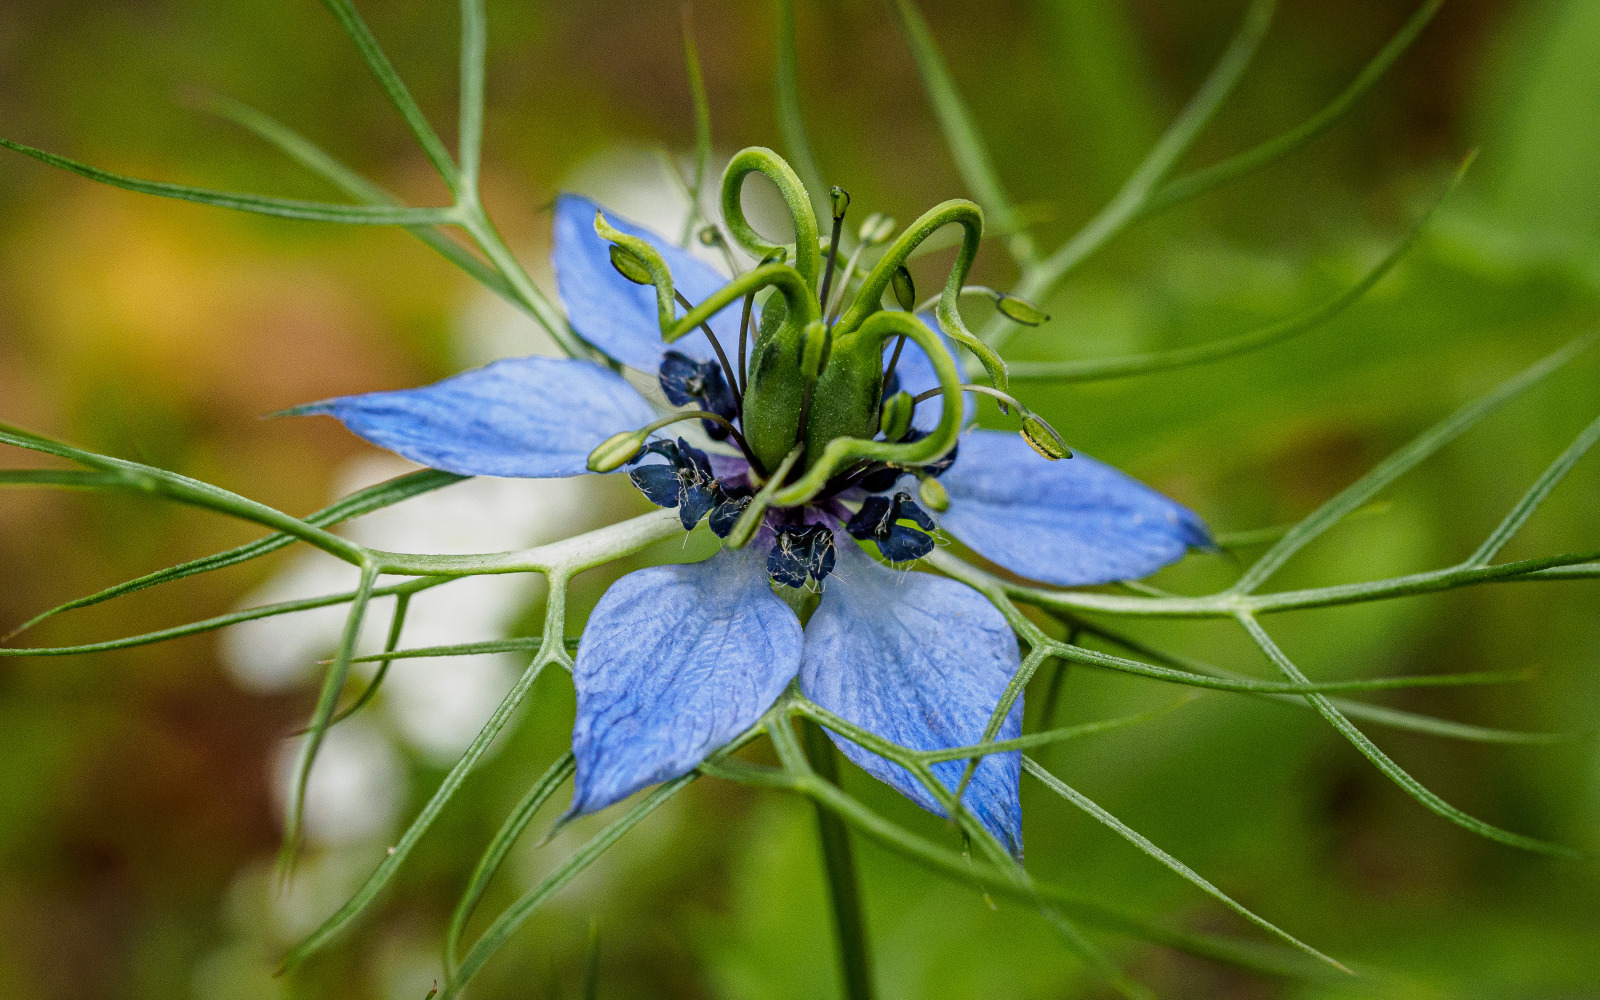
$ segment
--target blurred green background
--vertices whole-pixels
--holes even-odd
[[[1327,136],[1258,174],[1133,229],[1075,275],[1048,305],[1055,322],[1011,341],[1013,358],[1075,358],[1203,342],[1291,313],[1353,281],[1396,240],[1468,149],[1483,154],[1407,262],[1340,320],[1283,346],[1198,369],[1029,395],[1072,442],[1181,498],[1224,532],[1299,518],[1424,427],[1595,323],[1600,304],[1600,5],[1593,0],[1452,0],[1389,77]],[[296,898],[273,896],[266,872],[279,835],[271,760],[313,699],[308,688],[254,694],[231,679],[212,636],[95,657],[0,661],[0,996],[417,998],[430,987],[442,926],[485,841],[567,737],[570,682],[548,675],[515,733],[448,810],[371,919],[295,977],[267,975],[282,949],[371,869],[391,833],[315,852]],[[500,351],[535,345],[530,326],[498,318],[467,280],[403,233],[270,221],[107,190],[9,154],[0,161],[0,419],[194,475],[298,514],[327,502],[340,467],[368,450],[328,421],[260,421],[260,415],[326,395],[416,384],[470,364],[487,325]],[[1043,762],[1256,911],[1371,975],[1356,983],[1265,980],[1112,937],[1104,943],[1142,982],[1171,997],[1600,997],[1600,880],[1593,867],[1545,860],[1477,839],[1416,806],[1309,711],[1213,693],[1149,725],[1042,753]],[[410,199],[443,194],[333,21],[312,0],[8,0],[0,9],[0,134],[131,174],[296,196],[332,195],[239,130],[188,108],[193,87],[266,109]],[[593,923],[600,929],[600,997],[813,998],[837,993],[812,814],[806,803],[703,780],[654,816],[519,932],[474,988],[481,997],[578,997]],[[1052,247],[1108,197],[1208,69],[1241,12],[1232,0],[929,0],[924,8],[1012,191]],[[492,2],[486,198],[501,227],[543,278],[550,197],[562,185],[649,171],[648,149],[693,142],[675,4]],[[1536,667],[1528,684],[1393,694],[1384,703],[1491,726],[1592,731],[1600,702],[1600,605],[1592,582],[1493,587],[1273,620],[1284,647],[1316,678]],[[1593,350],[1389,490],[1386,506],[1315,543],[1274,585],[1333,583],[1432,568],[1468,554],[1537,474],[1600,409],[1600,351]],[[885,3],[799,2],[802,96],[823,170],[861,206],[906,219],[962,189]],[[1037,918],[859,845],[881,993],[887,998],[1056,998],[1109,996]],[[0,630],[75,595],[254,536],[239,524],[131,499],[14,490],[0,493]],[[1493,747],[1374,729],[1379,744],[1450,803],[1510,828],[1600,852],[1600,754],[1592,737],[1541,748]],[[1199,166],[1295,125],[1335,94],[1411,12],[1410,1],[1286,0],[1256,65],[1186,163]],[[1030,782],[1023,787],[1031,871],[1192,929],[1250,933],[1190,887]],[[694,12],[721,156],[747,144],[774,144],[772,5],[698,0]],[[280,557],[60,618],[21,640],[45,645],[112,637],[225,612],[288,562]],[[359,5],[442,132],[450,135],[454,100],[454,4],[369,0]],[[1600,463],[1590,456],[1513,543],[1507,557],[1593,548],[1600,519]],[[1068,678],[1061,719],[1091,719],[1172,698],[1171,688],[1080,671]],[[1170,622],[1136,630],[1195,656],[1266,673],[1235,628]],[[540,819],[484,907],[502,906],[578,841],[534,849]],[[943,839],[945,827],[853,770],[845,786],[911,827]],[[1224,584],[1238,568],[1225,557],[1195,556],[1156,581],[1180,592]],[[444,773],[436,760],[401,746],[410,813]],[[999,246],[987,248],[978,277],[1001,287],[1012,278]],[[619,516],[642,503],[619,485],[596,500]],[[610,578],[589,574],[575,600],[589,607]]]

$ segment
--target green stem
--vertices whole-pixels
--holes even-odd
[[[870,1000],[873,996],[871,957],[867,942],[864,912],[848,829],[835,813],[817,802],[815,806],[839,952],[842,986],[847,1000]],[[831,741],[816,722],[802,722],[807,760],[820,779],[836,786],[838,782],[837,759]]]

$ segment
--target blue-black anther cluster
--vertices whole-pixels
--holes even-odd
[[[849,534],[858,539],[875,541],[884,557],[894,562],[908,562],[925,556],[933,549],[935,524],[931,516],[912,500],[909,494],[902,491],[890,496],[869,496],[845,527]]]
[[[668,400],[675,406],[687,405],[691,403],[731,421],[739,416],[736,398],[719,364],[713,361],[699,361],[679,352],[668,350],[660,366],[658,375],[659,383]],[[730,436],[729,428],[711,421],[701,421],[707,433],[713,440],[724,440]]]
[[[834,568],[836,557],[836,543],[831,529],[821,523],[803,526],[778,529],[775,543],[768,558],[768,571],[773,580],[786,586],[797,588],[805,586],[808,578],[820,583]]]
[[[658,440],[648,443],[632,461],[637,462],[652,454],[663,456],[667,462],[639,466],[629,471],[630,479],[652,503],[665,508],[677,508],[684,528],[690,531],[709,511],[711,528],[720,537],[726,537],[749,502],[753,492],[743,487],[728,487],[714,477],[707,455],[680,437],[675,441]]]
[[[650,454],[661,455],[668,462],[637,466],[629,472],[630,478],[651,502],[663,508],[678,508],[681,521],[686,530],[692,529],[718,502],[718,486],[705,453],[691,446],[681,437],[675,441],[654,441],[643,447],[635,462]]]

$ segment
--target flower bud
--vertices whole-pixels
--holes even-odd
[[[706,225],[699,230],[698,235],[699,242],[705,247],[720,247],[725,245],[726,241],[719,227],[712,225]]]
[[[1030,302],[1009,294],[1002,293],[998,297],[995,304],[998,311],[1012,321],[1029,326],[1041,325],[1049,320],[1049,315]]]
[[[916,302],[916,295],[914,281],[907,267],[901,266],[894,271],[891,282],[895,298],[897,302],[903,310],[910,312],[914,310]]]
[[[908,392],[900,391],[884,401],[881,412],[880,427],[886,441],[897,442],[904,438],[910,426],[915,404],[912,396]]]
[[[1027,413],[1023,418],[1020,432],[1025,441],[1038,453],[1051,461],[1072,457],[1071,450],[1052,426],[1035,414]]]
[[[609,251],[611,261],[614,268],[631,282],[642,285],[649,285],[653,283],[653,278],[642,260],[629,251],[613,243]]]
[[[865,219],[858,230],[858,237],[861,242],[870,246],[876,246],[888,241],[892,235],[895,227],[895,219],[880,213],[874,212]]]
[[[832,214],[832,218],[836,221],[842,219],[846,213],[851,200],[849,193],[837,186],[832,186],[829,191]]]
[[[947,489],[935,478],[928,476],[920,479],[918,494],[921,500],[926,506],[937,512],[944,512],[948,510],[950,505],[950,499]]]
[[[591,472],[604,473],[615,471],[635,458],[643,447],[645,435],[638,431],[624,431],[613,435],[605,440],[590,453],[587,460],[587,467]]]

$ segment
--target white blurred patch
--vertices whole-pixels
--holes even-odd
[[[516,480],[479,477],[465,481],[359,518],[341,530],[354,541],[377,548],[430,554],[488,552],[521,548],[567,537],[591,526],[597,485],[586,478],[559,480]],[[510,687],[523,658],[513,653],[484,656],[420,658],[394,661],[383,689],[384,703],[405,742],[437,762],[447,762],[464,749]],[[279,691],[303,685],[326,669],[317,663],[334,653],[344,627],[347,605],[335,606],[247,622],[225,631],[222,640],[223,661],[241,685],[255,691]],[[534,575],[510,574],[463,579],[414,594],[400,638],[403,648],[503,639],[520,613],[537,597],[543,582]],[[246,598],[245,607],[351,591],[359,581],[356,569],[318,550],[302,553],[286,569]],[[339,486],[339,496],[416,469],[398,458],[374,457],[353,462]],[[389,630],[395,599],[374,600],[362,630],[358,653],[380,653]],[[402,581],[385,577],[380,586]]]
[[[309,842],[330,848],[362,843],[384,834],[394,822],[403,803],[407,783],[404,762],[388,737],[369,719],[357,715],[328,730],[306,788],[304,831]],[[284,812],[305,739],[299,738],[281,743],[274,761],[279,810]]]

